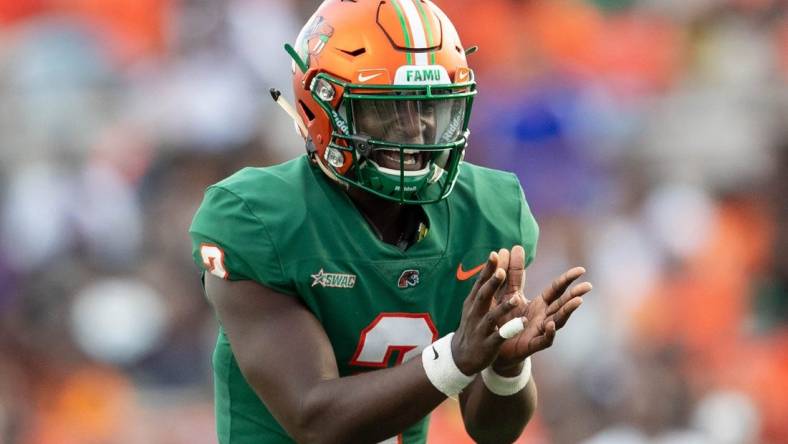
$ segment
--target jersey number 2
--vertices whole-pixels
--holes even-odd
[[[400,364],[419,355],[422,350],[437,339],[438,333],[429,313],[381,313],[361,332],[360,339],[356,350],[350,362],[351,365],[367,367],[384,368],[388,366],[392,353],[399,352],[395,365]]]
[[[202,243],[200,249],[201,257],[205,268],[212,274],[223,279],[227,279],[229,275],[224,265],[224,253],[222,249],[214,245]]]

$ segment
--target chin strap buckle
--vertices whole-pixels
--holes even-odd
[[[362,158],[367,159],[371,156],[373,149],[370,143],[371,137],[361,134],[355,135],[346,136],[349,140],[352,145],[358,153]]]
[[[305,145],[308,156],[314,160],[318,153],[313,141],[311,137],[307,137],[305,141]]]

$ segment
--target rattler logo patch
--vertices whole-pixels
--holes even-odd
[[[417,286],[420,282],[420,275],[419,270],[411,269],[403,271],[398,281],[398,288],[404,289]]]

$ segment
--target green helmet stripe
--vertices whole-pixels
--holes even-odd
[[[405,40],[406,47],[411,48],[411,41],[407,24],[402,10],[398,0],[392,0],[392,3],[395,7],[402,29]],[[406,51],[407,61],[407,65],[413,65],[411,53]]]
[[[422,5],[420,0],[413,0],[417,7],[421,16],[426,29],[428,39],[428,43],[429,47],[435,46],[437,42],[435,40],[432,29],[432,23],[427,16],[423,6]],[[436,62],[436,54],[433,50],[430,54],[430,62],[433,66]]]

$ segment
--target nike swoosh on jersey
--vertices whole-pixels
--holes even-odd
[[[478,273],[484,268],[485,264],[481,264],[469,270],[463,270],[461,262],[457,268],[456,277],[459,281],[464,281],[469,279]]]
[[[439,355],[437,351],[433,346],[432,348],[433,353],[434,351],[434,358],[432,359],[437,360],[439,357]]]
[[[383,74],[379,72],[377,73],[371,74],[369,75],[359,74],[358,77],[359,82],[363,83],[373,79]]]

